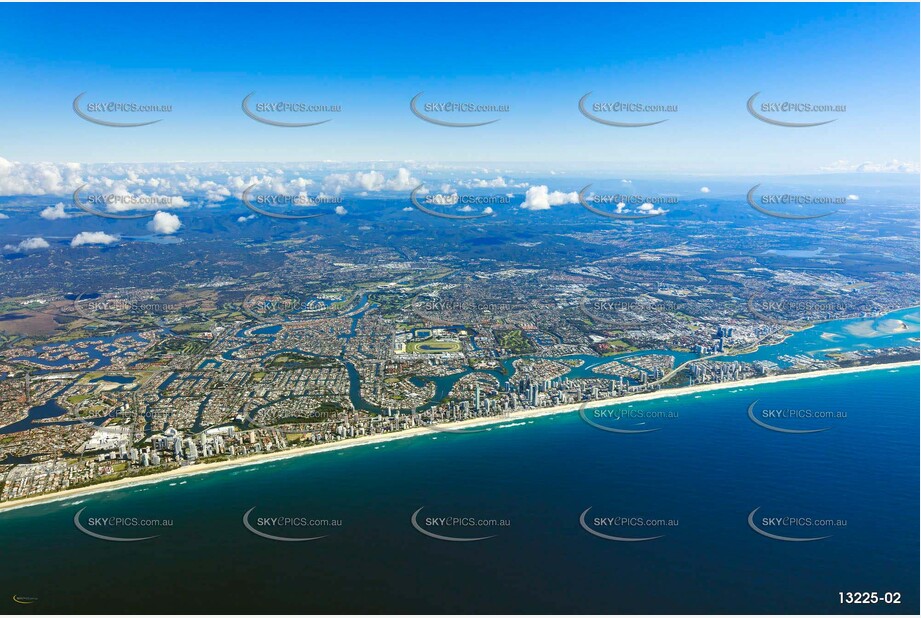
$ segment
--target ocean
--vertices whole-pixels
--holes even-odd
[[[10,613],[162,613],[194,612],[333,613],[919,613],[919,369],[911,367],[761,385],[615,406],[591,414],[594,426],[575,413],[498,424],[471,435],[440,433],[195,476],[0,513],[1,583]],[[877,592],[877,604],[841,604],[841,592]],[[74,517],[85,530],[114,538],[152,538],[136,541],[101,540],[78,530]],[[752,421],[748,409],[763,425],[812,433],[774,431]],[[283,539],[323,537],[307,541],[272,540],[258,533]],[[805,411],[828,413],[822,418],[805,418]]]

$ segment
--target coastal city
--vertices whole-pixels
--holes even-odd
[[[374,242],[330,253],[326,246],[342,239],[292,235],[258,258],[269,271],[237,274],[228,269],[168,287],[153,285],[160,274],[142,266],[145,254],[133,255],[137,285],[85,292],[33,292],[4,297],[6,334],[0,354],[0,501],[8,501],[181,468],[413,430],[451,431],[452,422],[512,420],[539,411],[618,402],[626,397],[675,388],[738,382],[772,376],[918,360],[918,312],[907,311],[917,294],[918,276],[899,267],[868,273],[833,259],[831,269],[804,269],[774,252],[740,253],[746,235],[721,235],[662,243],[670,228],[652,224],[552,232],[550,221],[544,234],[563,240],[559,249],[543,250],[545,266],[536,268],[532,252],[496,251],[492,259],[470,259],[464,231],[453,231],[425,252]],[[893,261],[908,260],[915,238],[886,243]],[[860,227],[854,223],[832,250],[840,254],[862,241],[846,236]],[[840,345],[843,340],[865,337],[892,341],[884,346]],[[20,272],[8,288],[36,289],[36,280]],[[594,248],[595,259],[572,263],[585,246]],[[230,268],[235,268],[248,242],[239,240]],[[412,224],[422,231],[439,221],[417,220]],[[72,272],[67,277],[92,279],[93,272]]]
[[[920,615],[919,466],[921,330],[920,4],[901,2],[281,2],[0,2],[0,549],[0,604],[9,615],[606,617]]]

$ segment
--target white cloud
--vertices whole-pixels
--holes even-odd
[[[527,210],[545,210],[549,209],[553,206],[578,203],[578,193],[574,192],[566,193],[558,191],[549,192],[547,185],[539,185],[529,188],[526,193],[525,200],[520,206]]]
[[[70,218],[72,216],[65,211],[65,206],[63,202],[59,202],[54,206],[49,206],[42,210],[40,214],[41,218],[48,220],[54,220]]]
[[[919,167],[918,163],[908,162],[903,162],[893,159],[894,160],[883,162],[875,162],[867,161],[857,164],[853,164],[845,160],[838,160],[830,165],[819,168],[823,171],[838,172],[877,173],[919,173]]]
[[[509,186],[506,180],[503,177],[499,176],[491,180],[485,180],[477,178],[465,183],[464,186],[471,188],[505,188]]]
[[[101,232],[81,232],[74,237],[71,242],[71,247],[76,247],[86,245],[110,245],[118,242],[121,239],[116,235],[112,235],[99,231]]]
[[[158,211],[147,225],[147,229],[155,233],[168,235],[176,233],[182,226],[180,219],[177,215],[162,211]]]
[[[362,196],[382,192],[408,192],[421,183],[412,170],[444,172],[454,167],[410,162],[399,165],[377,162],[366,163],[364,169],[354,164],[331,161],[320,163],[254,164],[220,162],[108,163],[83,164],[71,163],[22,163],[0,158],[0,196],[50,195],[68,196],[79,186],[85,200],[91,195],[106,196],[105,210],[109,212],[170,210],[186,206],[195,201],[210,205],[217,205],[240,195],[247,187],[258,185],[257,191],[282,195],[298,195],[309,189],[314,196],[319,193],[335,196],[346,194]],[[530,183],[511,181],[506,170],[480,168],[469,172],[473,180],[460,181],[461,185],[470,188],[507,190],[511,188],[526,189]],[[46,221],[69,216],[60,207],[55,206],[44,210]],[[455,191],[447,179],[432,179],[445,195]]]
[[[710,193],[710,188],[705,186],[700,188],[700,192],[703,193]]]
[[[466,181],[462,181],[458,183],[462,187],[474,189],[494,189],[517,188],[526,188],[531,185],[526,182],[516,182],[511,179],[507,179],[501,176],[495,178],[490,180],[476,178]]]
[[[847,196],[847,199],[853,201],[857,201],[860,199],[858,195],[854,194],[851,194]]]
[[[340,205],[337,205],[335,209],[335,213],[338,215],[343,215],[347,214],[347,212],[346,208]]]
[[[57,164],[44,162],[34,163],[21,163],[5,159],[0,156],[0,196],[27,195],[62,195],[71,191],[82,183],[81,168],[80,164],[72,163]]]
[[[494,211],[492,207],[486,207],[483,211],[484,214],[494,214]]]
[[[0,220],[9,219],[9,216],[1,212],[0,213]]]
[[[255,214],[251,214],[247,216],[242,216],[238,217],[237,222],[239,223],[243,223],[250,220],[254,219],[256,216]]]
[[[640,205],[638,209],[639,212],[645,215],[656,215],[663,214],[668,211],[657,207],[651,203],[646,202]]]
[[[410,171],[404,168],[400,168],[395,177],[387,182],[387,189],[395,191],[407,191],[412,189],[420,184],[418,180],[412,177]]]
[[[323,190],[339,196],[343,191],[354,190],[365,192],[394,191],[410,191],[420,184],[419,180],[413,177],[407,168],[399,168],[394,176],[388,179],[382,172],[373,170],[368,172],[340,173],[327,175],[323,181]]]
[[[18,252],[23,252],[48,248],[50,246],[47,241],[40,237],[33,237],[22,241],[15,245],[6,245],[4,249]]]

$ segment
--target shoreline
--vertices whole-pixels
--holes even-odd
[[[729,389],[871,371],[898,369],[921,365],[921,359],[894,363],[858,366],[724,382],[664,389],[619,397],[526,410],[508,415],[479,418],[440,424],[429,427],[417,427],[396,432],[359,437],[320,445],[297,447],[274,453],[265,453],[214,463],[191,465],[140,477],[131,477],[105,483],[23,498],[0,504],[0,513],[22,508],[71,499],[98,493],[114,491],[176,479],[315,454],[368,445],[378,444],[430,434],[447,433],[458,430],[576,412],[581,408],[590,409]]]

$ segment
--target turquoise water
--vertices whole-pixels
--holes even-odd
[[[0,584],[7,593],[38,598],[31,612],[150,612],[179,610],[206,612],[537,612],[646,613],[667,612],[918,613],[919,371],[914,366],[741,388],[632,404],[639,412],[678,412],[674,417],[612,422],[612,426],[659,428],[651,433],[628,435],[598,430],[573,413],[493,426],[491,431],[466,435],[436,434],[270,463],[102,494],[0,514],[0,535],[6,567],[0,574]],[[321,528],[325,538],[307,542],[279,542],[260,537],[243,527],[242,516],[250,508],[259,516],[302,516],[340,521],[342,526]],[[755,409],[788,408],[844,412],[822,433],[791,435],[767,430],[750,421],[747,410],[756,399]],[[73,517],[83,508],[83,525],[95,517],[132,517],[171,520],[174,525],[155,529],[156,538],[137,542],[107,542],[78,532]],[[816,542],[782,542],[759,535],[748,526],[747,515],[760,506],[758,517],[788,516],[833,519],[837,526],[771,528],[770,532],[792,536],[829,536]],[[418,533],[409,520],[420,507],[423,529],[429,516],[467,516],[510,523],[503,527],[459,526],[427,529],[456,537],[496,536],[476,542],[446,542]],[[901,605],[840,606],[839,591],[901,592]],[[640,517],[677,523],[642,528],[594,526],[594,516]],[[579,515],[590,507],[589,526],[616,536],[664,536],[648,542],[615,542],[594,536],[580,526]],[[134,526],[94,528],[114,535],[147,536],[150,529]],[[775,424],[807,429],[816,423],[785,420]],[[304,536],[303,528],[283,527],[276,534]]]
[[[803,354],[821,359],[827,352],[841,352],[867,350],[875,348],[909,346],[918,347],[919,327],[919,307],[913,307],[892,312],[878,318],[857,318],[832,321],[815,325],[811,328],[794,333],[780,345],[772,346],[764,346],[752,353],[725,358],[729,360],[737,360],[750,362],[756,360],[774,360],[781,355],[790,355]],[[901,328],[896,322],[903,322],[905,327]]]

